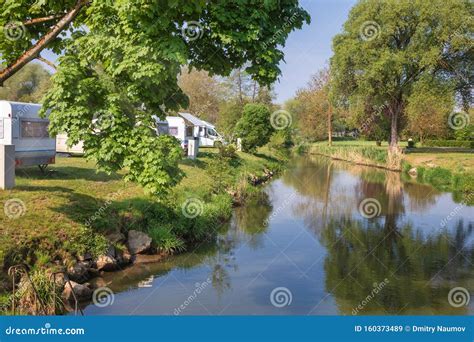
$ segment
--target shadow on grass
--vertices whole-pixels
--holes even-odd
[[[121,179],[122,177],[114,172],[110,175],[104,172],[97,172],[96,169],[85,168],[70,166],[55,166],[47,169],[43,172],[37,167],[21,168],[16,170],[16,176],[20,178],[30,179],[45,180],[57,179],[58,180],[83,180],[99,182],[107,182]]]

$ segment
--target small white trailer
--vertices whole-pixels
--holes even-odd
[[[194,138],[194,127],[195,127],[192,123],[180,116],[166,116],[166,120],[168,123],[168,134],[178,139],[180,142],[183,149],[187,150],[188,142],[189,140]]]
[[[169,125],[169,134],[177,138],[186,150],[189,139],[199,138],[199,147],[214,147],[217,141],[222,141],[222,136],[215,131],[215,126],[205,121],[200,119],[189,113],[178,113],[179,116],[171,116],[165,117]]]
[[[37,104],[6,101],[1,100],[0,103],[0,145],[15,145],[15,168],[38,165],[42,169],[49,164],[55,164],[56,146],[56,141],[54,137],[50,137],[48,130],[49,122],[48,118],[40,118],[38,114],[42,105]]]
[[[70,147],[68,147],[67,143],[68,137],[66,133],[61,133],[56,136],[56,152],[59,153],[63,153],[73,155],[80,155],[84,154],[83,143],[82,141]]]

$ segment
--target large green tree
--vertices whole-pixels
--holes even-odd
[[[281,48],[290,32],[309,21],[309,15],[299,5],[297,0],[216,0],[117,0],[113,1],[83,0],[43,0],[34,2],[27,0],[1,1],[0,23],[8,34],[1,36],[0,47],[4,69],[0,73],[0,84],[47,48],[61,55],[57,72],[53,78],[53,85],[44,102],[44,107],[52,110],[50,118],[52,133],[67,132],[71,144],[83,141],[87,157],[97,160],[98,166],[107,171],[113,171],[125,167],[129,179],[139,182],[152,192],[161,192],[177,181],[178,146],[167,137],[154,138],[152,115],[163,116],[166,111],[178,109],[188,104],[188,99],[178,85],[177,77],[183,65],[216,74],[227,75],[236,68],[246,66],[246,72],[261,84],[269,84],[277,79],[280,72],[278,66],[284,57]]]
[[[341,33],[334,38],[333,43],[334,56],[331,60],[331,67],[337,101],[363,110],[365,117],[363,121],[373,122],[373,117],[384,114],[390,121],[390,139],[391,152],[397,147],[399,134],[404,122],[405,110],[416,84],[422,80],[444,85],[448,87],[454,98],[455,92],[461,95],[465,108],[471,101],[473,78],[473,33],[474,23],[472,19],[473,11],[473,2],[466,0],[435,0],[431,1],[419,0],[362,0],[352,9]]]

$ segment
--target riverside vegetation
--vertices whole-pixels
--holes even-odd
[[[317,154],[358,164],[372,166],[402,172],[405,178],[416,180],[417,182],[430,184],[440,191],[452,191],[456,201],[470,204],[474,204],[474,156],[470,153],[440,153],[404,154],[401,153],[394,158],[390,159],[386,146],[374,146],[375,142],[365,141],[337,141],[332,146],[328,146],[326,142],[317,142],[303,148],[301,148],[311,154]]]
[[[232,146],[216,149],[202,149],[197,160],[184,160],[179,164],[185,178],[166,195],[159,198],[145,194],[138,184],[123,181],[121,172],[109,175],[96,171],[93,165],[82,158],[58,158],[57,163],[44,175],[35,169],[25,169],[17,173],[17,186],[14,190],[1,192],[0,199],[3,204],[14,198],[16,207],[10,217],[2,214],[0,221],[3,231],[0,237],[0,260],[3,271],[1,275],[2,293],[0,305],[3,313],[8,313],[12,305],[11,284],[6,273],[10,266],[22,263],[26,264],[43,304],[39,311],[36,305],[33,290],[25,278],[18,277],[16,297],[19,312],[26,314],[55,314],[63,311],[62,301],[58,299],[64,286],[64,279],[54,291],[50,276],[53,271],[66,270],[76,293],[89,299],[92,291],[85,282],[102,272],[118,269],[133,261],[140,262],[141,258],[156,261],[169,254],[178,253],[191,249],[201,242],[214,239],[220,226],[231,217],[233,205],[242,204],[246,199],[259,191],[254,185],[266,180],[281,169],[282,157],[273,157],[269,149],[262,149],[256,154],[239,153]]]

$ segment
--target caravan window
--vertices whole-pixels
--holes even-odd
[[[213,129],[209,129],[208,132],[210,136],[217,136],[217,132]]]
[[[169,127],[169,134],[173,136],[177,136],[178,134],[178,127]]]
[[[187,126],[186,129],[186,136],[191,137],[189,136],[193,136],[193,126]]]
[[[25,120],[21,120],[21,137],[24,138],[45,138],[49,137],[48,128],[49,121],[37,121]]]

